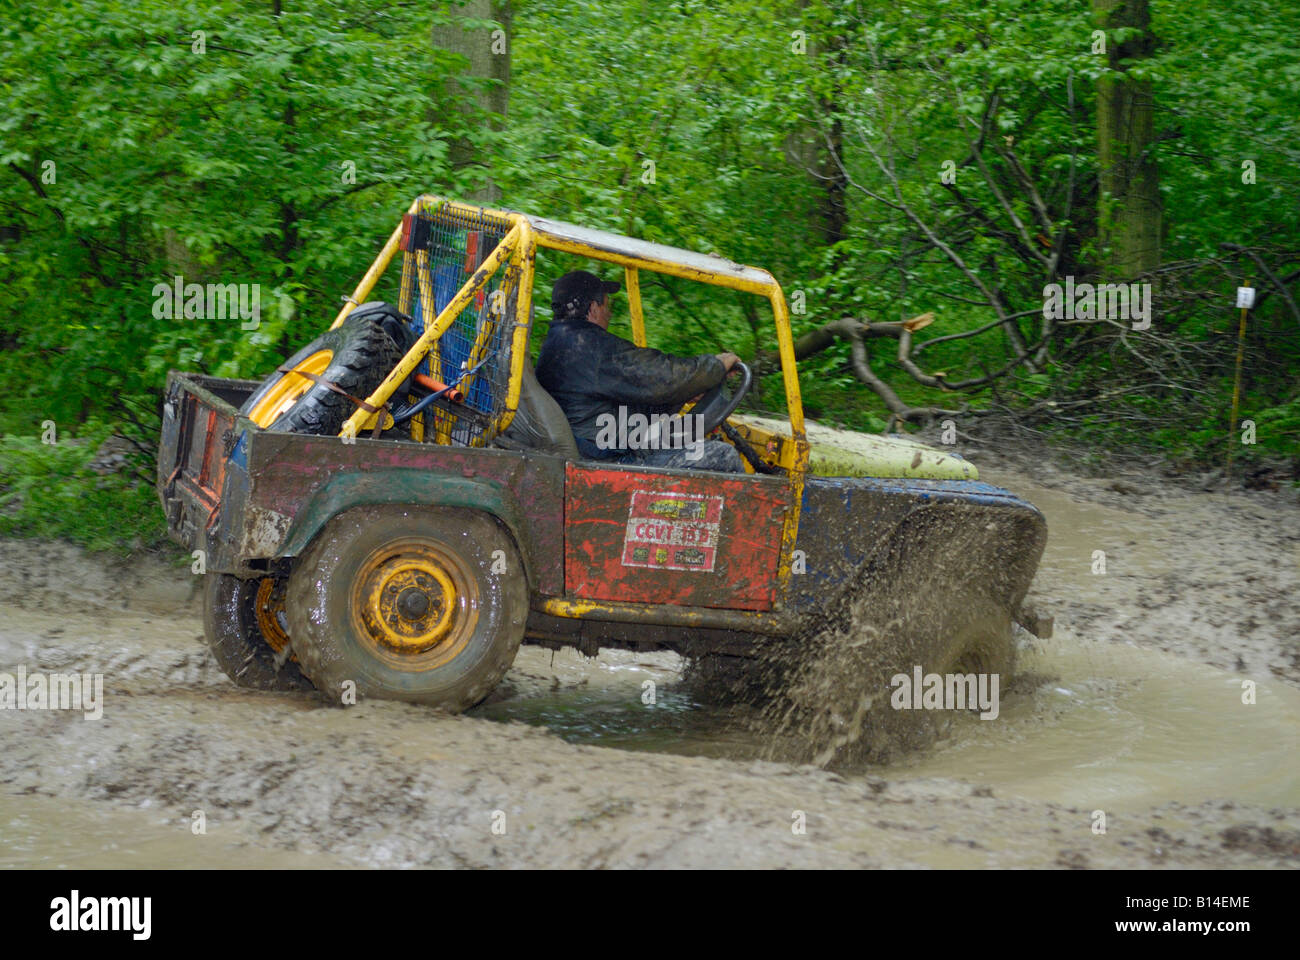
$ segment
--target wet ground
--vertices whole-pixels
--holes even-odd
[[[1300,858],[1300,514],[1294,498],[1263,492],[1232,495],[1170,488],[1153,475],[1089,481],[1047,466],[1029,473],[1005,464],[981,474],[1035,501],[1047,516],[1051,536],[1032,596],[1057,618],[1054,638],[1024,643],[1017,679],[1003,692],[998,720],[949,714],[936,744],[883,765],[836,772],[763,760],[768,745],[730,710],[700,703],[674,656],[606,652],[594,660],[527,647],[491,701],[458,718],[392,702],[330,707],[310,695],[241,692],[221,674],[202,644],[195,581],[186,568],[153,561],[117,568],[60,545],[0,542],[0,671],[103,673],[105,690],[102,720],[62,711],[0,711],[0,864],[7,866],[771,866],[1296,867]],[[1254,703],[1242,703],[1245,680],[1254,681]],[[1094,573],[1097,550],[1105,551],[1105,573]]]

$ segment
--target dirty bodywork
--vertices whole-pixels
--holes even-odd
[[[237,428],[237,408],[254,384],[173,373],[164,408],[163,454],[177,464],[162,486],[170,527],[188,548],[205,550],[207,569],[259,576],[300,553],[330,518],[354,506],[377,503],[416,503],[488,511],[507,529],[521,552],[533,599],[529,638],[538,642],[674,649],[687,655],[705,646],[740,653],[762,639],[791,635],[863,570],[884,564],[890,544],[907,541],[913,552],[931,552],[935,564],[986,582],[1007,611],[1017,611],[1046,539],[1039,512],[1006,490],[978,482],[809,477],[803,487],[796,570],[781,593],[776,575],[791,488],[783,478],[714,475],[569,462],[554,456],[363,439],[346,444],[333,439]],[[957,545],[953,525],[982,531],[977,544]],[[692,542],[681,543],[680,531],[699,531]],[[671,550],[667,570],[654,560]]]

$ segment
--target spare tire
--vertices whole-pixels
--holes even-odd
[[[326,332],[289,358],[249,396],[239,411],[261,427],[276,431],[317,435],[337,435],[357,408],[352,400],[319,381],[327,381],[358,400],[364,400],[377,388],[401,357],[401,351],[374,316],[349,316],[342,325]]]

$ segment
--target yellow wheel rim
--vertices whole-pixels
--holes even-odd
[[[297,375],[298,370],[318,376],[322,375],[332,361],[334,351],[326,349],[313,353],[280,377],[249,413],[249,418],[260,427],[267,428],[292,407],[316,383],[307,377]]]
[[[361,565],[353,582],[350,601],[354,628],[362,643],[373,656],[399,669],[417,672],[432,670],[451,661],[464,650],[477,625],[480,599],[477,581],[464,567],[461,561],[437,542],[421,538],[410,538],[391,542],[371,553]]]
[[[284,610],[284,589],[277,590],[277,580],[267,576],[260,581],[255,599],[254,608],[257,625],[263,637],[277,654],[282,653],[289,639],[280,622],[278,614]]]

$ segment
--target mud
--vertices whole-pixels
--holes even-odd
[[[1081,478],[1052,467],[987,466],[975,451],[983,479],[1008,486],[1038,505],[1048,517],[1050,541],[1031,596],[1057,619],[1053,640],[1026,640],[996,721],[968,713],[942,716],[929,747],[845,772],[762,759],[768,746],[729,711],[699,702],[674,656],[606,652],[596,659],[526,647],[490,702],[458,718],[403,704],[370,702],[340,709],[310,695],[239,691],[215,666],[201,640],[197,579],[185,564],[149,560],[118,568],[59,544],[0,542],[0,671],[103,673],[103,719],[66,711],[0,711],[0,864],[7,866],[208,866],[1093,867],[1295,867],[1300,861],[1300,512],[1293,497],[1268,492],[1206,493],[1137,472],[1123,480]],[[1255,704],[1242,704],[1242,680],[1255,681]],[[1092,573],[1096,550],[1106,552],[1106,573]]]

